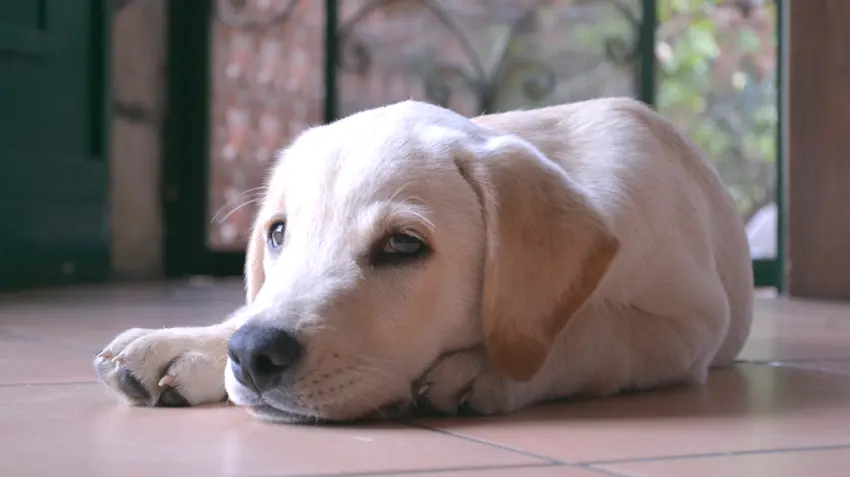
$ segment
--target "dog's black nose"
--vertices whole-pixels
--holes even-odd
[[[271,389],[279,384],[285,372],[295,364],[301,355],[302,349],[298,341],[288,332],[282,329],[263,325],[246,324],[237,330],[231,338],[228,348],[228,354],[231,361],[231,367],[235,377],[240,383],[258,392],[262,392]]]

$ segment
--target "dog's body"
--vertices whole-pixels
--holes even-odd
[[[705,382],[709,367],[730,365],[744,344],[751,325],[753,284],[748,246],[741,218],[718,176],[694,146],[662,118],[635,100],[615,98],[467,119],[438,107],[410,101],[362,113],[304,133],[281,157],[272,174],[249,247],[246,268],[248,304],[223,323],[209,327],[129,331],[116,338],[94,362],[101,379],[135,405],[194,404],[230,399],[271,420],[346,420],[371,415],[393,404],[419,403],[451,415],[462,403],[483,414],[507,412],[544,400],[579,394],[601,395],[680,382]],[[275,332],[298,350],[273,371],[254,365],[258,340]]]

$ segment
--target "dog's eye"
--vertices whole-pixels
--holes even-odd
[[[397,232],[387,237],[379,243],[373,255],[373,265],[377,266],[392,265],[397,265],[415,261],[424,257],[429,251],[428,247],[422,239],[415,235],[409,232]]]
[[[396,233],[387,238],[384,243],[382,251],[385,253],[393,253],[409,255],[418,253],[424,246],[424,244],[421,239],[410,234],[404,233]]]
[[[286,227],[284,222],[280,221],[274,223],[270,226],[268,230],[267,239],[269,247],[273,248],[277,248],[281,246],[284,240],[285,232]]]

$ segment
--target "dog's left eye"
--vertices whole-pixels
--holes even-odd
[[[385,238],[376,249],[372,260],[374,266],[390,265],[394,265],[411,262],[424,257],[429,251],[428,247],[422,239],[415,235],[409,232],[397,232]]]

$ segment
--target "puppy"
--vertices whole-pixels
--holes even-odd
[[[692,143],[652,110],[632,99],[611,98],[468,119],[438,106],[409,101],[363,112],[301,134],[274,165],[250,239],[245,267],[247,304],[223,322],[206,327],[127,331],[114,339],[94,361],[100,379],[133,405],[192,405],[229,399],[268,420],[291,422],[339,421],[392,415],[390,411],[412,406],[454,415],[461,407],[484,415],[516,410],[539,402],[578,394],[598,396],[677,383],[704,383],[710,367],[729,365],[743,346],[751,327],[753,286],[750,257],[742,220],[718,175]]]

